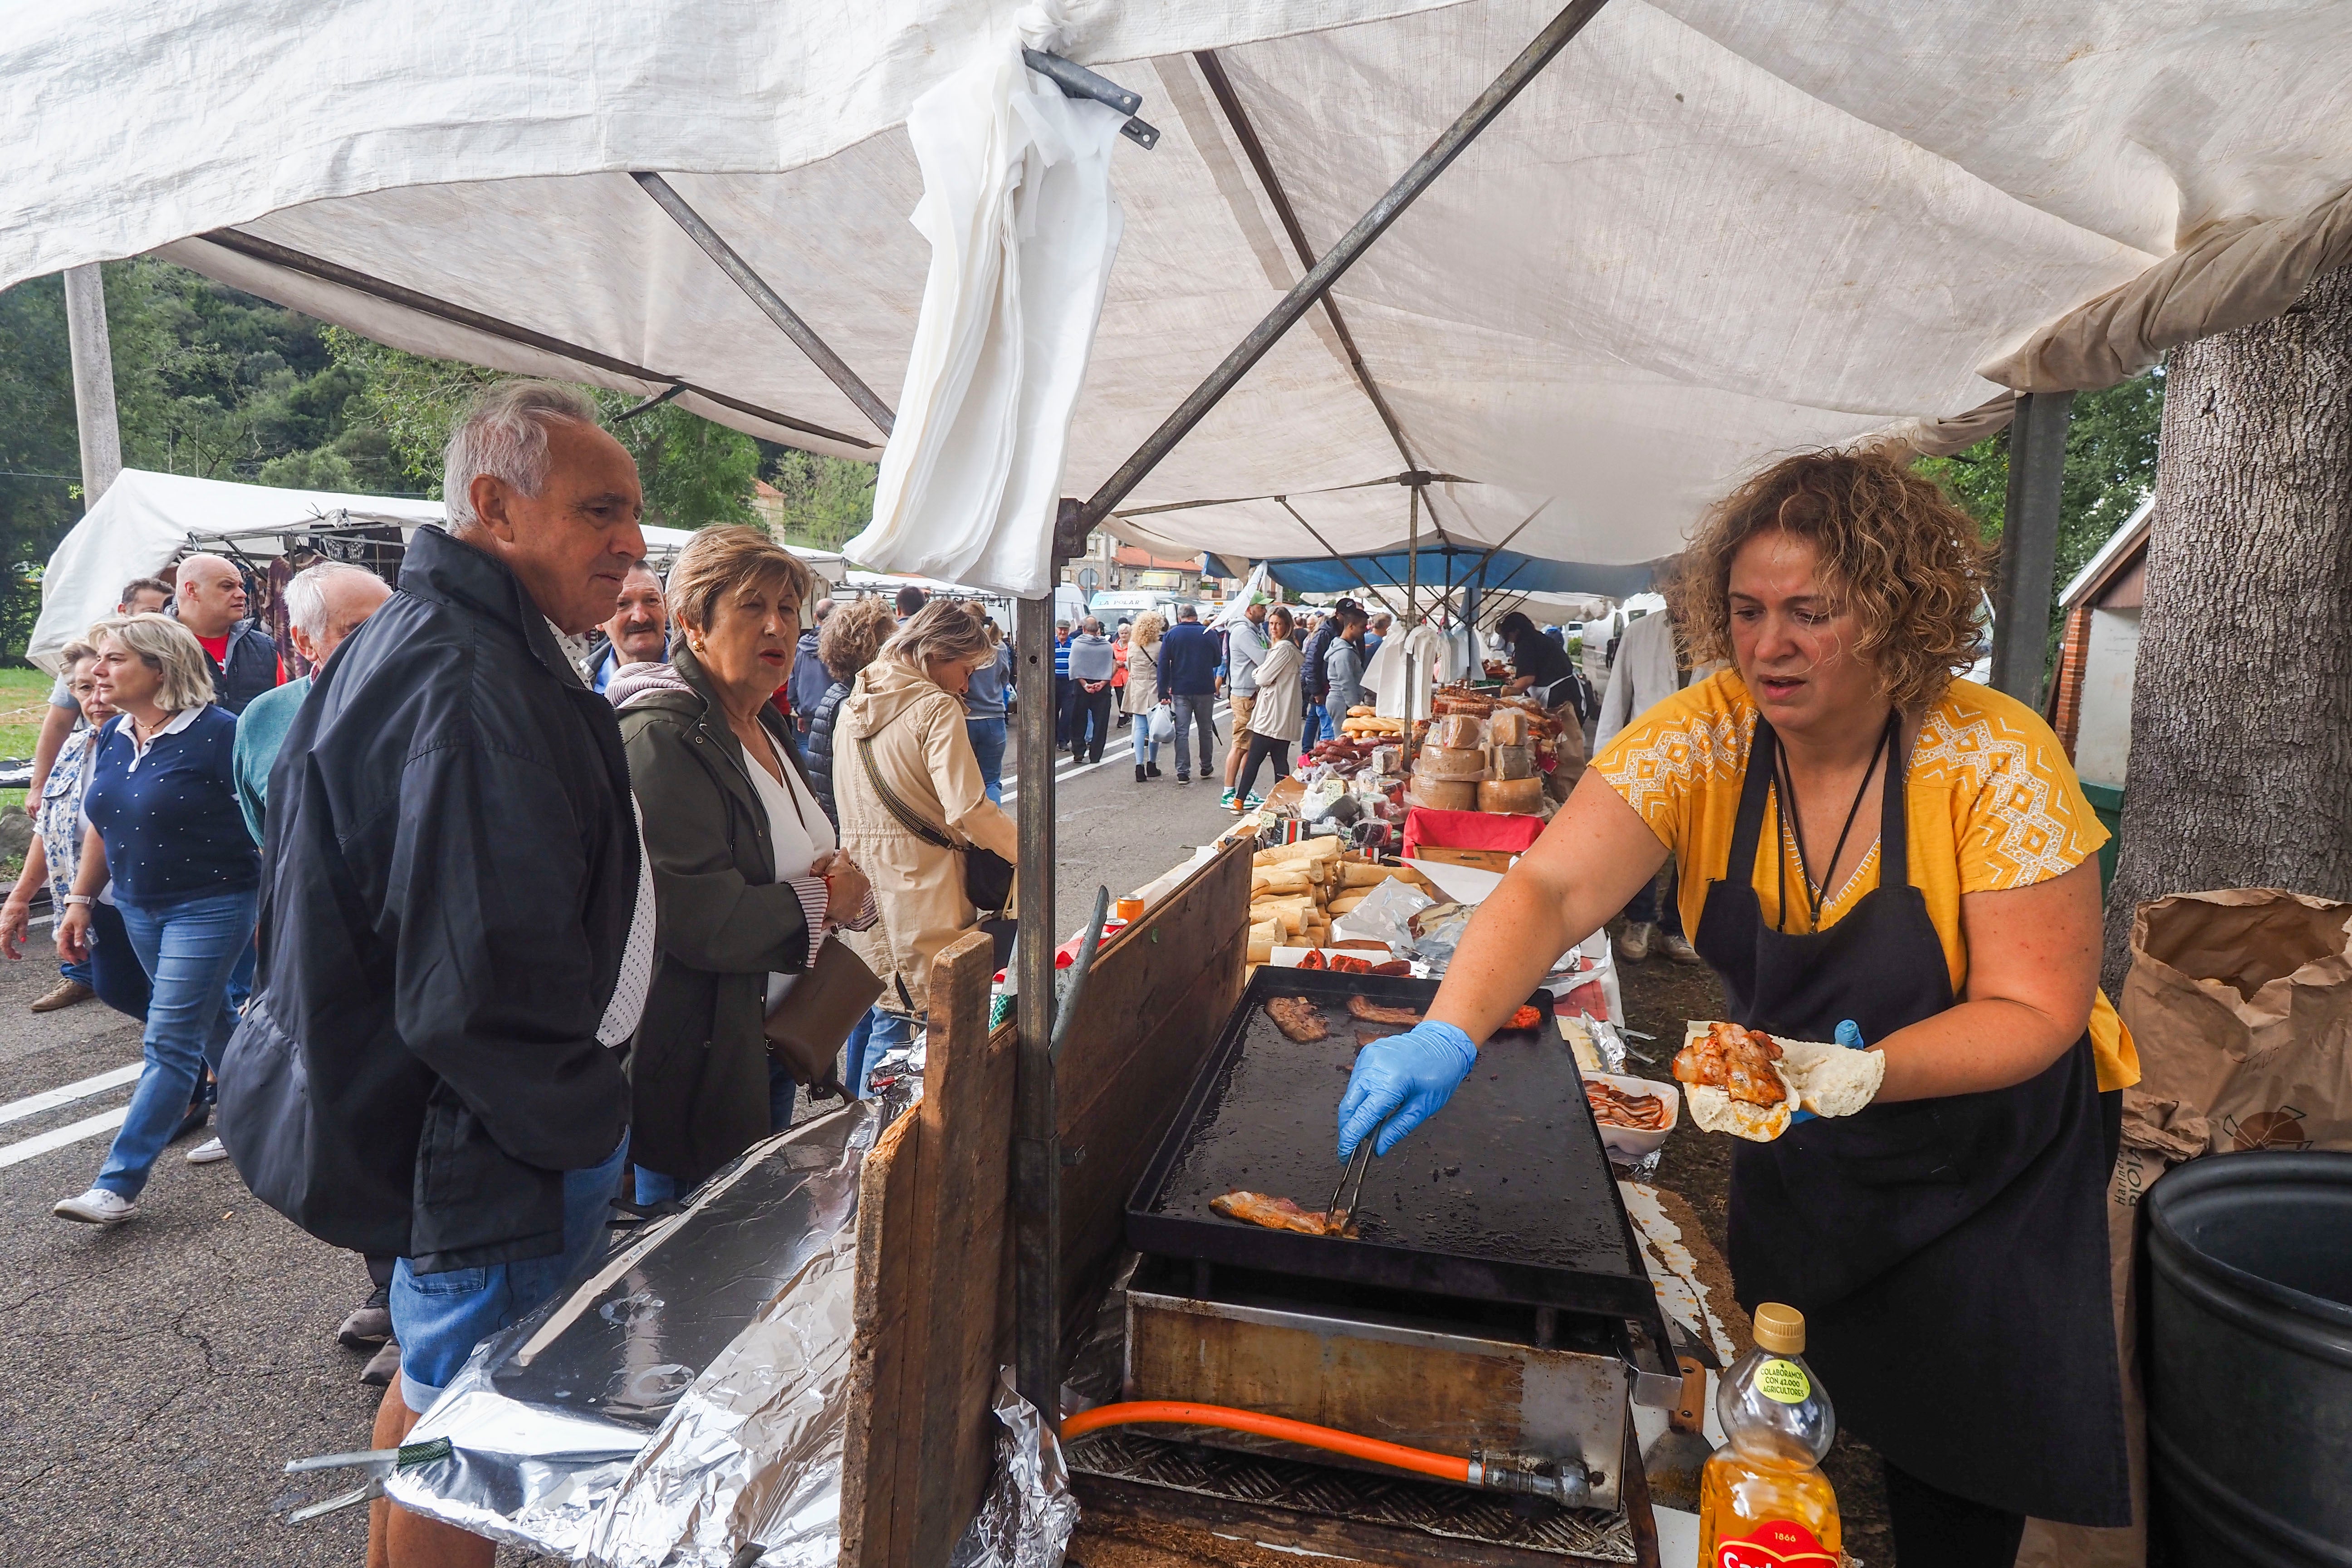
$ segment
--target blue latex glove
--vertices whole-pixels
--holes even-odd
[[[1847,1048],[1858,1050],[1867,1048],[1857,1024],[1850,1018],[1838,1023],[1834,1034],[1835,1043]],[[1791,1116],[1791,1125],[1816,1119],[1814,1113],[1801,1109]]]
[[[1383,1156],[1421,1122],[1442,1108],[1475,1064],[1476,1051],[1467,1034],[1452,1025],[1426,1020],[1402,1034],[1374,1040],[1359,1053],[1339,1111],[1339,1158],[1343,1164],[1353,1155],[1360,1142],[1380,1128],[1373,1152]]]

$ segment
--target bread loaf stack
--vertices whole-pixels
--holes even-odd
[[[1342,853],[1340,837],[1328,836],[1260,850],[1254,856],[1247,962],[1254,964],[1268,962],[1274,945],[1329,946],[1331,921],[1351,910],[1386,879],[1403,878],[1435,897],[1436,889],[1412,868],[1381,866]]]

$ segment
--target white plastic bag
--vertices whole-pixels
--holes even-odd
[[[1162,702],[1151,710],[1148,721],[1148,740],[1154,743],[1163,743],[1171,741],[1174,738],[1175,726],[1171,705]]]

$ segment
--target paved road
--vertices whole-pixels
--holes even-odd
[[[0,966],[0,1564],[122,1564],[151,1568],[357,1563],[364,1526],[357,1510],[292,1528],[272,1516],[293,1495],[278,1471],[284,1458],[365,1447],[378,1393],[357,1383],[362,1358],[333,1342],[334,1326],[369,1288],[359,1260],[313,1241],[247,1195],[229,1163],[191,1168],[181,1156],[194,1139],[165,1152],[133,1224],[107,1233],[50,1219],[49,1205],[85,1187],[102,1159],[111,1127],[79,1127],[123,1107],[140,1049],[136,1026],[96,1003],[39,1017],[23,1009],[54,981],[54,966],[33,959]],[[1139,786],[1123,734],[1095,767],[1059,767],[1060,928],[1082,921],[1097,882],[1120,895],[1176,863],[1229,823],[1212,784],[1178,787],[1167,761],[1162,779]]]

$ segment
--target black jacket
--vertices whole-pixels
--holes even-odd
[[[619,716],[632,783],[645,822],[646,845],[657,898],[659,958],[632,1056],[632,1162],[692,1187],[771,1131],[764,1018],[767,974],[807,968],[810,933],[802,904],[790,883],[778,880],[767,811],[748,770],[757,765],[711,700],[709,687],[688,648],[673,652],[671,668],[691,690],[656,689],[630,698]],[[789,767],[800,763],[787,724],[765,703],[758,717]]]
[[[851,689],[850,683],[835,681],[827,688],[814,710],[803,748],[803,772],[828,817],[838,831],[839,816],[834,788],[834,737],[837,710]]]
[[[280,661],[276,642],[251,619],[236,622],[229,632],[226,664],[215,664],[215,700],[231,713],[240,713],[254,698],[279,685]]]
[[[819,632],[812,626],[800,632],[788,683],[793,728],[805,735],[813,713],[832,680],[817,653]]]
[[[1319,704],[1328,692],[1328,676],[1324,658],[1337,630],[1336,622],[1328,618],[1309,639],[1304,649],[1302,670],[1302,689],[1307,698]]]
[[[614,1151],[627,1122],[628,1091],[619,1058],[594,1037],[619,974],[640,869],[621,739],[610,705],[584,688],[541,613],[507,569],[489,555],[425,527],[408,546],[398,591],[334,652],[289,731],[271,774],[255,998],[227,1047],[220,1075],[221,1132],[251,1191],[312,1235],[345,1249],[407,1258],[424,1273],[550,1255],[562,1247],[562,1172],[597,1164]]]

